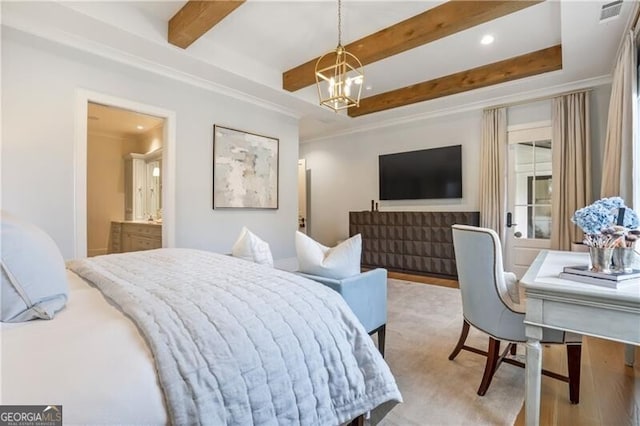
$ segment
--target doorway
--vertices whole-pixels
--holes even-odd
[[[88,107],[87,130],[87,256],[92,256],[161,247],[162,223],[162,176],[161,172],[163,139],[165,119],[120,108],[89,102]]]
[[[161,120],[163,125],[155,129],[156,134],[162,141],[161,158],[154,157],[157,153],[151,148],[150,152],[129,154],[132,158],[141,154],[145,167],[136,166],[135,170],[142,180],[148,180],[150,186],[145,186],[146,190],[138,192],[138,206],[142,206],[143,210],[136,210],[136,215],[140,211],[151,214],[137,218],[149,221],[149,216],[154,221],[162,224],[157,231],[161,236],[161,247],[175,247],[175,112],[87,90],[78,90],[76,96],[76,125],[74,153],[75,161],[75,176],[74,195],[75,199],[74,224],[75,257],[79,258],[103,253],[106,248],[109,253],[112,235],[107,236],[107,243],[102,242],[101,247],[92,247],[92,253],[88,251],[89,233],[89,198],[95,195],[99,198],[100,193],[89,192],[89,133],[90,121],[100,121],[91,119],[90,109],[94,112],[95,106],[121,110],[140,117],[144,115],[149,116],[155,120]],[[149,241],[141,240],[132,243],[135,250],[149,248]],[[121,157],[118,161],[124,170],[118,179],[123,182],[129,178],[126,172],[128,166],[122,165],[125,159]],[[124,221],[136,221],[132,216],[126,216],[130,206],[126,206]],[[135,124],[137,130],[144,131],[145,125]],[[130,199],[133,206],[133,199],[121,193],[120,198]],[[133,166],[129,170],[135,172]],[[129,211],[134,214],[133,207]],[[146,143],[148,148],[153,145]],[[138,125],[144,128],[137,129]]]

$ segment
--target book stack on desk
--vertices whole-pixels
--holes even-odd
[[[597,285],[610,288],[619,288],[640,283],[640,270],[635,269],[628,273],[620,272],[615,272],[605,273],[592,271],[589,266],[579,265],[581,266],[570,266],[564,267],[563,272],[558,276],[560,278],[583,283]]]

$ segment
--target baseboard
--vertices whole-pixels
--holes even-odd
[[[419,275],[397,272],[392,271],[388,271],[388,278],[396,279],[414,282],[423,284],[427,284],[434,285],[451,288],[459,288],[458,281],[451,279],[431,276]]]
[[[108,253],[108,249],[106,248],[102,248],[98,249],[88,249],[87,251],[88,257],[92,257],[102,255],[104,255]]]

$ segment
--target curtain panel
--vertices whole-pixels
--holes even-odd
[[[576,210],[585,206],[591,202],[591,169],[589,105],[588,92],[578,92],[554,98],[552,104],[552,207],[551,248],[559,250],[570,250],[572,242],[582,241],[583,236],[579,228],[570,221]]]
[[[480,198],[480,226],[495,230],[504,243],[505,225],[506,197],[507,165],[507,108],[496,108],[483,111],[483,123],[481,153]]]
[[[640,200],[634,200],[634,194],[638,192],[634,188],[634,177],[633,160],[637,154],[636,139],[637,117],[637,69],[635,37],[633,31],[629,31],[625,39],[613,73],[612,91],[610,101],[604,151],[602,185],[600,193],[602,197],[620,196],[626,201],[627,205],[638,209]]]

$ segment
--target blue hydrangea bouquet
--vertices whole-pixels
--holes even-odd
[[[640,233],[637,229],[640,225],[640,221],[636,212],[632,209],[626,206],[623,199],[619,197],[602,198],[592,204],[578,210],[574,214],[571,220],[585,232],[585,238],[584,243],[591,247],[603,248],[626,247],[632,247],[637,239],[640,238]]]

